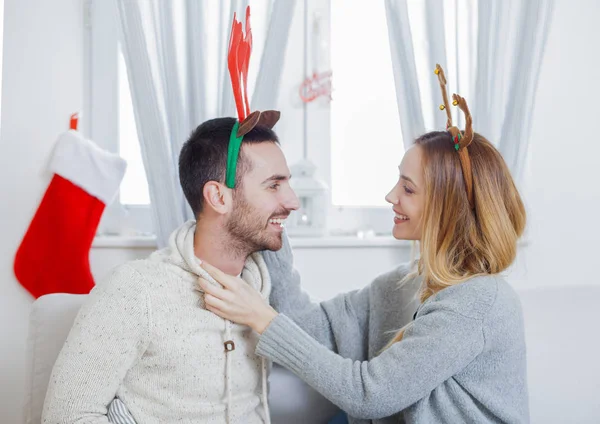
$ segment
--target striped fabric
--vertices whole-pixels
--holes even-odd
[[[107,417],[110,423],[115,424],[136,424],[136,423],[132,415],[130,414],[125,405],[119,398],[115,398],[109,406],[108,410]]]

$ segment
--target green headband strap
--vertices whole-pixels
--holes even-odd
[[[240,149],[243,138],[243,136],[238,137],[237,133],[239,126],[239,120],[234,125],[231,133],[230,138],[228,149],[227,165],[226,178],[226,183],[227,187],[231,188],[235,188],[235,182],[237,163]]]

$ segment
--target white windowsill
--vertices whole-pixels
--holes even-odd
[[[406,241],[401,241],[394,239],[391,235],[385,236],[373,236],[361,238],[348,235],[346,236],[303,237],[290,237],[291,243],[293,248],[344,248],[367,247],[385,247],[410,248],[411,243]],[[156,249],[156,238],[153,236],[122,236],[102,235],[94,238],[92,248],[111,248]]]
[[[92,248],[139,248],[156,249],[156,236],[131,236],[109,235],[100,235],[95,237],[92,244]]]
[[[347,235],[345,236],[303,237],[290,237],[291,243],[293,248],[346,248],[369,247],[383,247],[410,248],[412,243],[404,240],[395,240],[392,235],[382,236],[371,236],[362,238],[355,236]],[[92,248],[107,248],[138,249],[156,249],[156,240],[155,236],[128,236],[102,235],[94,238]],[[518,243],[518,247],[526,247],[529,243],[529,238],[522,238]]]

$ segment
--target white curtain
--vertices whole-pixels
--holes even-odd
[[[418,81],[411,29],[409,22],[408,6],[406,0],[386,0],[386,14],[389,36],[398,109],[400,117],[403,142],[406,149],[411,145],[413,140],[419,135],[425,132],[425,126],[421,103],[421,96]]]
[[[276,102],[278,98],[281,76],[284,66],[285,53],[289,36],[289,32],[294,14],[296,0],[273,0],[272,9],[270,15],[268,28],[265,35],[264,50],[263,50],[254,90],[251,101],[251,110],[267,110],[276,108]]]
[[[258,60],[257,56],[262,56],[253,97],[253,106],[275,108],[282,66],[278,66],[283,59],[296,1],[258,0],[265,15],[254,18],[253,0],[235,0],[214,2],[210,0],[149,0],[145,1],[117,0],[121,25],[121,43],[128,73],[139,141],[148,182],[153,221],[159,247],[165,246],[172,231],[193,216],[180,187],[178,173],[178,156],[183,144],[197,126],[208,119],[225,116],[236,116],[234,101],[226,63],[228,43],[234,10],[239,20],[244,21],[246,7],[250,2],[254,40],[252,60]],[[256,26],[262,17],[268,25]],[[261,31],[268,34],[265,44],[259,42],[265,38]]]
[[[385,0],[391,51],[398,105],[405,147],[409,146],[415,138],[427,131],[444,129],[445,114],[439,111],[441,96],[437,80],[433,74],[435,63],[441,63],[448,76],[450,94],[455,91],[466,97],[471,109],[475,129],[495,144],[505,159],[516,181],[520,184],[526,164],[532,115],[535,103],[535,93],[555,0],[459,0],[411,2],[407,0]],[[464,126],[462,117],[453,110],[455,121]]]

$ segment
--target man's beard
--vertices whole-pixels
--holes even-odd
[[[234,208],[226,227],[228,231],[232,244],[231,248],[235,250],[239,253],[248,255],[257,251],[266,250],[276,251],[282,248],[282,233],[276,233],[268,230],[269,222],[246,201],[244,194],[241,193],[234,197]],[[279,211],[269,217],[276,216],[285,216],[290,213],[287,211]]]

